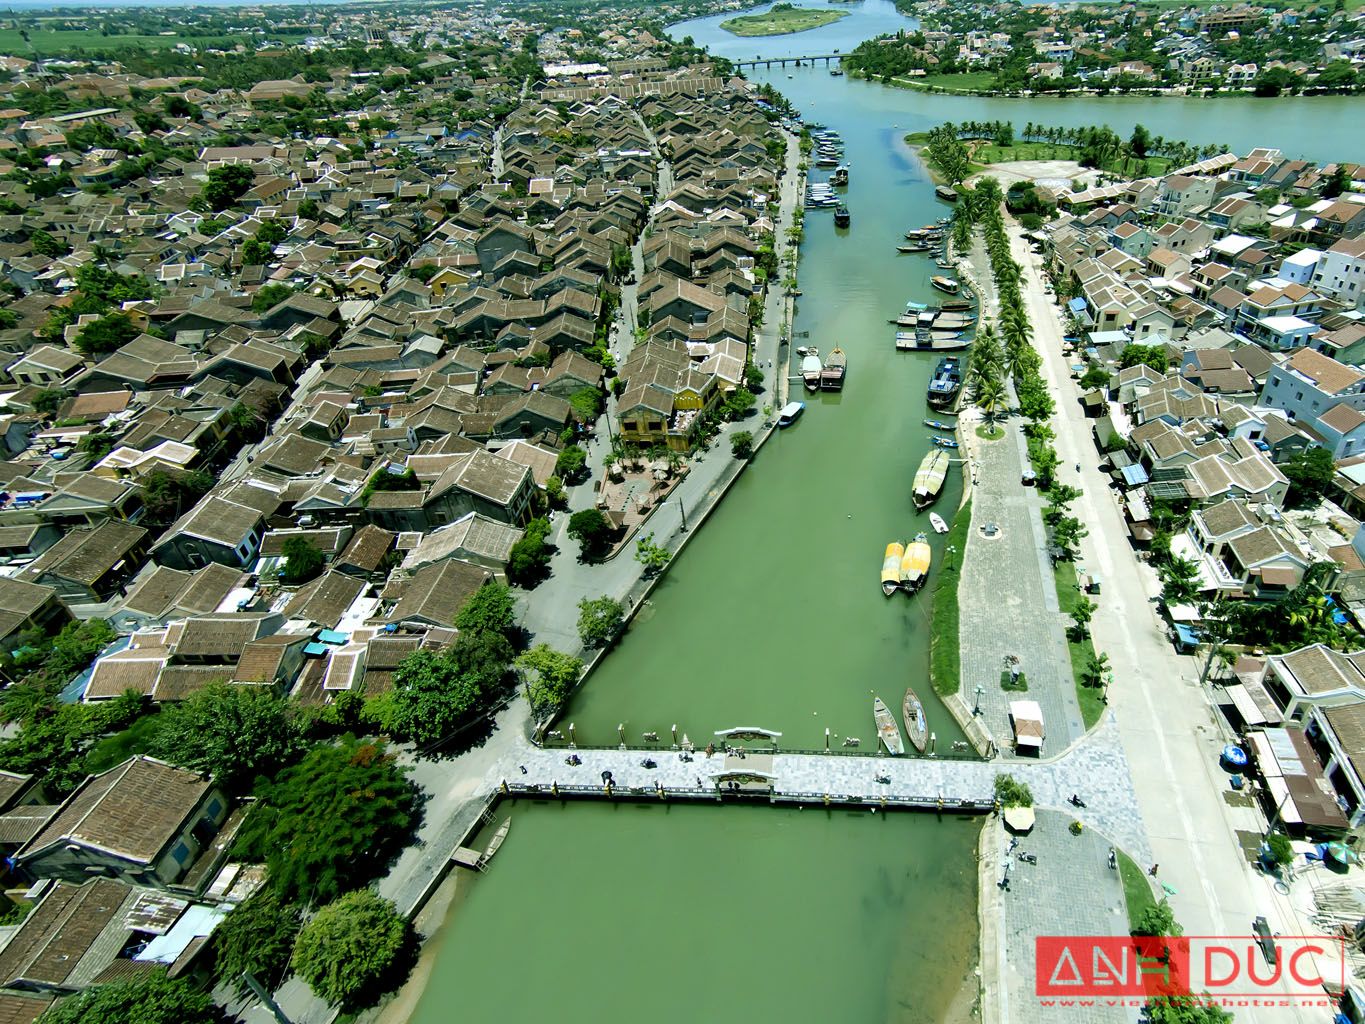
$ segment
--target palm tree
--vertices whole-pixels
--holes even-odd
[[[999,415],[1008,410],[1008,395],[1003,382],[998,379],[984,378],[978,381],[974,394],[974,400],[984,413],[986,422],[993,433]]]

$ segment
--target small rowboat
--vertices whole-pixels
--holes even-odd
[[[945,520],[937,512],[929,514],[929,518],[932,526],[936,533],[943,534],[949,532],[949,527]]]
[[[939,437],[933,437],[933,442],[938,448],[945,449],[957,449],[959,445],[958,441],[951,439]]]
[[[956,428],[953,424],[946,423],[935,419],[925,419],[923,422],[925,426],[935,430],[947,432],[954,432]]]
[[[904,697],[903,706],[903,713],[907,735],[914,746],[921,753],[925,752],[928,734],[927,721],[922,704],[912,688],[907,687]]]
[[[904,747],[903,740],[898,727],[892,714],[880,697],[874,697],[874,720],[879,738],[889,754],[898,756],[904,753]]]

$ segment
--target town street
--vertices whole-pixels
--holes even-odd
[[[1081,563],[1100,574],[1104,586],[1091,627],[1096,650],[1110,653],[1116,679],[1108,691],[1156,863],[1176,916],[1189,935],[1247,935],[1256,915],[1265,915],[1276,932],[1304,934],[1270,880],[1253,869],[1242,842],[1247,837],[1259,838],[1266,826],[1258,809],[1230,805],[1227,777],[1218,766],[1219,749],[1226,741],[1206,692],[1199,686],[1197,660],[1175,654],[1155,610],[1160,586],[1153,571],[1139,561],[1127,540],[1123,515],[1098,461],[1089,420],[1084,417],[1061,345],[1063,332],[1057,308],[1045,289],[1041,257],[1034,254],[1016,226],[1010,228],[1014,259],[1025,268],[1021,284],[1036,346],[1043,358],[1043,372],[1058,407],[1054,422],[1062,481],[1082,488],[1073,510],[1090,533],[1081,545]],[[1256,1020],[1320,1020],[1309,1007],[1258,1008]],[[1080,464],[1080,478],[1069,468]]]

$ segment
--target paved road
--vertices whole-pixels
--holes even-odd
[[[1175,654],[1156,615],[1155,603],[1160,587],[1152,571],[1137,560],[1128,543],[1121,511],[1100,468],[1090,429],[1078,403],[1079,392],[1060,347],[1063,332],[1056,308],[1044,290],[1038,258],[1014,228],[1010,231],[1015,260],[1024,267],[1024,296],[1046,377],[1058,405],[1056,445],[1063,468],[1079,462],[1083,468],[1077,483],[1083,491],[1073,508],[1090,533],[1081,546],[1082,560],[1100,572],[1105,585],[1091,629],[1096,647],[1113,658],[1116,683],[1107,691],[1126,755],[1133,768],[1137,796],[1162,881],[1174,891],[1170,900],[1177,916],[1189,934],[1246,934],[1254,916],[1265,913],[1276,932],[1305,934],[1308,921],[1298,925],[1286,900],[1276,894],[1269,880],[1251,869],[1238,834],[1260,834],[1266,825],[1258,809],[1229,802],[1227,779],[1216,763],[1225,738],[1192,659]],[[1299,1007],[1257,1009],[1256,1020],[1323,1020],[1321,1012]]]

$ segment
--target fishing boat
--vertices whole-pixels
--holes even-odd
[[[940,360],[928,385],[926,396],[929,406],[943,408],[952,404],[961,388],[962,380],[959,360],[955,357],[949,356]]]
[[[897,332],[895,338],[895,346],[898,351],[942,352],[965,350],[971,345],[971,341],[959,334],[940,335],[936,331],[926,335],[919,332]]]
[[[952,187],[945,185],[940,185],[935,188],[935,195],[941,199],[952,203],[958,199],[958,194]]]
[[[925,426],[935,430],[952,433],[956,431],[956,426],[936,419],[926,419],[922,422]]]
[[[932,440],[936,447],[940,449],[954,450],[959,448],[959,443],[957,440],[935,436]]]
[[[900,568],[905,549],[903,544],[893,541],[885,548],[884,559],[881,574],[881,586],[885,596],[889,597],[900,588]]]
[[[922,510],[934,502],[942,491],[950,462],[947,452],[935,447],[925,455],[915,475],[912,496],[916,508]]]
[[[933,323],[934,328],[946,330],[960,330],[969,327],[974,323],[976,318],[974,314],[966,313],[941,311],[935,317]]]
[[[900,565],[900,580],[902,588],[913,592],[922,587],[928,575],[932,554],[926,534],[922,532],[917,534],[912,542],[907,546]]]
[[[911,743],[921,754],[925,751],[928,737],[927,721],[923,706],[912,688],[907,687],[903,702],[903,715],[907,734]]]
[[[826,359],[819,377],[819,385],[822,390],[842,390],[846,373],[847,361],[845,353],[841,348],[836,346]]]
[[[836,207],[834,215],[834,221],[837,227],[848,227],[851,220],[851,215],[849,209],[844,205],[841,204]]]
[[[781,411],[778,418],[777,424],[779,428],[784,428],[792,425],[803,412],[805,407],[805,402],[789,402]]]
[[[894,756],[901,756],[904,752],[903,740],[898,727],[892,714],[885,704],[879,697],[874,697],[874,720],[878,736],[888,753]]]
[[[912,244],[908,245],[897,246],[897,251],[902,254],[913,253],[920,253],[929,251],[929,246],[924,244]]]
[[[943,534],[948,533],[949,527],[946,522],[937,512],[930,513],[929,518],[932,526],[936,533]]]
[[[839,162],[837,156],[821,156],[815,161],[816,167],[827,168],[836,168]]]
[[[945,300],[940,304],[940,308],[945,312],[964,312],[974,310],[974,302],[964,299],[951,299]]]
[[[931,285],[935,288],[950,294],[955,294],[959,291],[960,285],[956,280],[939,275],[934,275],[930,281]]]
[[[849,169],[847,165],[841,165],[835,169],[830,179],[830,184],[837,187],[843,186],[847,186],[849,181]]]
[[[807,390],[813,392],[819,389],[822,365],[819,355],[818,349],[807,349],[807,353],[803,356],[801,366],[801,373],[804,385]]]

